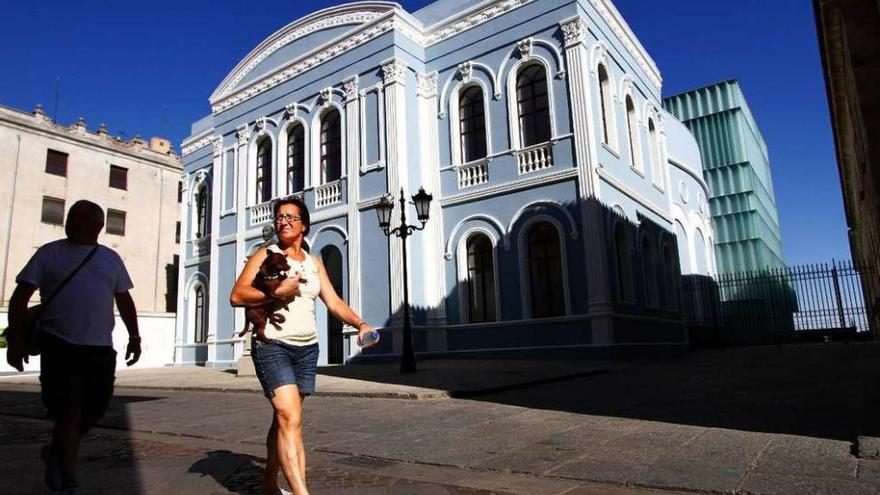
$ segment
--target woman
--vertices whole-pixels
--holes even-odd
[[[365,335],[373,330],[336,293],[320,260],[308,254],[302,247],[303,238],[309,231],[309,212],[303,201],[297,198],[279,199],[274,205],[274,219],[278,243],[261,248],[250,257],[232,290],[230,301],[233,306],[242,307],[258,306],[269,301],[264,293],[252,287],[253,281],[269,250],[286,254],[291,268],[286,279],[275,289],[275,295],[288,301],[289,310],[279,310],[286,319],[279,330],[268,324],[265,333],[269,344],[252,339],[252,356],[257,374],[266,396],[270,401],[274,410],[273,422],[267,435],[267,464],[263,492],[267,494],[281,494],[276,478],[280,468],[296,495],[307,495],[305,454],[302,439],[302,400],[313,392],[319,350],[313,301],[319,295],[329,311],[340,320],[358,329],[358,344],[362,343]]]

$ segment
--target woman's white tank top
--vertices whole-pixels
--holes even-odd
[[[306,282],[301,282],[299,288],[300,294],[288,303],[289,311],[282,308],[277,312],[285,317],[285,321],[280,324],[281,330],[277,330],[271,323],[267,324],[265,332],[266,337],[273,340],[279,340],[292,345],[303,346],[318,343],[315,310],[315,300],[320,292],[320,282],[316,265],[311,255],[306,253],[305,261],[300,262],[288,256],[287,260],[290,265],[289,277],[298,272]],[[275,243],[266,248],[271,251],[284,254],[283,250]]]

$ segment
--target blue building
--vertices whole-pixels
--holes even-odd
[[[680,346],[686,343],[678,285],[680,273],[713,273],[712,241],[700,155],[694,139],[683,125],[661,109],[661,73],[609,0],[440,0],[412,14],[390,2],[359,2],[326,9],[292,22],[266,39],[236,66],[210,96],[212,114],[194,123],[182,147],[185,167],[184,217],[176,363],[233,366],[247,347],[235,334],[244,326],[243,312],[230,307],[227,296],[247,257],[263,243],[263,229],[271,224],[272,199],[297,194],[310,205],[312,224],[307,242],[312,253],[322,258],[341,294],[357,312],[384,332],[382,344],[369,355],[400,354],[403,288],[400,240],[385,238],[374,211],[382,195],[412,194],[422,187],[435,196],[426,228],[409,239],[409,282],[416,352],[436,354],[561,350],[604,354],[648,346]],[[332,320],[318,304],[322,364],[344,362],[360,355],[351,330]]]

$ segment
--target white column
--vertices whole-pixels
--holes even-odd
[[[440,192],[439,151],[437,116],[437,72],[426,74],[417,73],[417,92],[419,99],[419,123],[420,133],[419,137],[421,176],[424,189],[435,197],[431,205],[430,217],[423,233],[423,266],[425,285],[425,303],[428,307],[427,324],[432,325],[441,325],[446,322],[445,311],[445,298],[444,267],[447,261],[443,256],[443,213],[440,207]]]
[[[589,76],[589,59],[586,44],[587,23],[583,18],[577,16],[559,23],[564,37],[566,65],[569,82],[569,98],[571,103],[574,141],[578,174],[578,198],[581,203],[581,221],[586,262],[586,278],[590,313],[610,316],[610,282],[608,268],[604,208],[598,200],[598,186],[599,180],[595,171],[598,166],[597,144],[595,140],[592,85]],[[613,339],[611,319],[600,316],[593,320],[593,333],[594,343],[610,343]]]
[[[209,244],[210,242],[210,257],[208,297],[208,305],[209,309],[207,342],[215,341],[219,339],[224,340],[231,337],[218,335],[218,306],[220,301],[218,284],[219,274],[219,250],[218,246],[219,222],[222,194],[222,184],[221,175],[223,171],[223,140],[222,136],[214,136],[213,143],[213,161],[210,192],[211,196],[211,222]],[[208,361],[216,361],[217,349],[217,343],[209,344],[208,353]]]
[[[237,223],[236,234],[236,265],[234,269],[236,276],[243,267],[245,262],[245,234],[247,227],[245,223],[246,219],[247,191],[248,183],[247,144],[250,138],[250,132],[246,124],[238,128],[236,133],[237,141],[235,147],[235,167],[237,180],[236,209],[236,219]],[[238,331],[244,327],[244,308],[235,308],[234,328]],[[242,355],[246,356],[250,355],[249,340],[245,339]]]
[[[358,85],[357,75],[343,81],[343,90],[345,94],[347,179],[347,217],[349,241],[347,246],[348,254],[348,304],[356,313],[361,314],[360,244],[360,218],[357,206],[359,200],[360,160],[360,115]]]
[[[386,170],[388,190],[396,199],[390,228],[399,226],[399,197],[401,187],[407,185],[407,133],[405,92],[406,66],[398,59],[392,59],[381,64],[384,79],[386,106],[387,166]],[[402,318],[401,309],[403,305],[403,299],[402,249],[399,239],[392,237],[389,241],[390,260],[391,308],[394,323],[398,323]]]

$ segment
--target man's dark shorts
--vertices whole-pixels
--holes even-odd
[[[112,347],[75,345],[44,331],[41,337],[41,368],[40,379],[42,387],[42,400],[51,418],[64,417],[68,411],[78,406],[82,408],[81,424],[85,429],[93,426],[104,414],[112,396],[115,378],[116,354]]]

